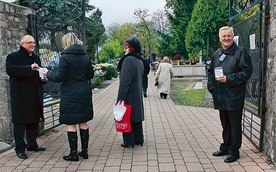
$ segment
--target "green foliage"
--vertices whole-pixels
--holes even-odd
[[[166,11],[170,11],[172,12],[167,12],[168,17],[170,22],[172,26],[172,30],[173,30],[171,34],[172,38],[169,43],[171,44],[172,50],[172,54],[179,54],[185,58],[183,59],[188,59],[188,56],[185,43],[186,32],[187,26],[190,20],[194,5],[197,1],[198,0],[166,0],[166,7],[169,9]]]
[[[101,85],[102,83],[102,82],[101,78],[98,76],[94,78],[95,82],[95,83],[98,89]]]
[[[192,15],[191,20],[188,25],[185,40],[186,46],[190,59],[194,60],[200,51],[203,50],[203,55],[204,57],[208,56],[214,52],[219,46],[218,33],[219,28],[228,24],[229,17],[228,16],[229,12],[228,11],[228,3],[224,0],[208,0],[210,1],[202,0],[198,0],[194,7]],[[206,54],[208,48],[209,48],[209,55]],[[208,42],[209,40],[209,46],[207,48]]]
[[[107,63],[108,61],[108,59],[104,58],[105,59],[100,59],[99,63],[100,62],[101,63]]]
[[[91,58],[95,61],[98,55],[98,51],[97,51],[100,44],[104,41],[105,37],[104,36],[105,28],[102,22],[101,16],[102,18],[102,12],[98,9],[94,12],[93,12],[91,16],[86,19],[86,24],[87,28],[86,35],[86,46],[88,54],[90,54]]]
[[[104,58],[106,62],[107,61],[109,60],[107,59],[115,59],[121,56],[123,52],[122,53],[123,49],[123,42],[121,43],[117,40],[111,40],[110,43],[103,47],[101,51],[99,53],[99,59],[101,62]]]
[[[105,73],[105,79],[110,80],[113,78],[117,78],[118,74],[117,70],[112,66],[107,66],[107,69]]]
[[[174,51],[172,51],[173,49],[173,43],[172,45],[173,37],[171,35],[167,34],[160,33],[160,35],[161,39],[158,39],[156,42],[160,45],[158,46],[157,47],[157,48],[160,54],[168,56],[172,56],[171,57],[174,55]]]
[[[23,0],[18,0],[14,2],[19,5],[25,6],[33,9],[36,10],[36,11],[38,15],[53,19],[57,19],[63,21],[73,22],[76,24],[80,24],[82,21],[82,8],[80,8],[82,5],[82,0],[33,0],[29,0],[21,1]],[[85,0],[85,12],[89,12],[96,8],[95,7],[91,5],[89,5],[89,0]]]
[[[115,40],[116,40],[121,43],[122,47],[122,49],[124,45],[123,44],[126,39],[134,35],[136,35],[136,29],[134,25],[135,24],[130,23],[126,23],[122,25],[113,25],[107,28],[108,36],[108,41]],[[122,50],[123,52],[123,48]]]
[[[119,25],[113,25],[109,27],[108,26],[107,33],[108,33],[106,42],[99,53],[99,60],[101,61],[104,59],[115,59],[120,57],[124,55],[124,41],[128,38],[136,34],[136,30],[133,24],[129,23],[127,23],[121,26]]]

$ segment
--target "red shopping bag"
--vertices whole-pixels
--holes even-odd
[[[127,133],[131,132],[131,125],[130,121],[132,106],[125,103],[124,104],[125,108],[126,106],[126,111],[124,115],[122,120],[120,121],[115,120],[116,130],[118,132]]]

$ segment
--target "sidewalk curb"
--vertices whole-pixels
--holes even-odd
[[[0,154],[10,149],[12,149],[13,146],[4,142],[0,142]]]

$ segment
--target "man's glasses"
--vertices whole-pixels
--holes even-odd
[[[37,44],[33,41],[28,41],[30,42],[23,42],[28,44],[30,45],[31,44]]]

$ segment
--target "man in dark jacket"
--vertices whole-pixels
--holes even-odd
[[[16,52],[12,53],[7,56],[6,63],[6,71],[10,78],[10,93],[11,103],[12,121],[14,125],[14,130],[15,150],[18,157],[22,159],[28,158],[25,152],[26,147],[28,151],[44,151],[46,148],[39,147],[36,140],[38,133],[38,124],[41,118],[44,122],[43,109],[43,83],[46,83],[46,80],[39,77],[39,73],[37,70],[41,64],[40,58],[34,54],[35,42],[33,37],[29,35],[26,35],[22,37],[20,44],[20,50]],[[24,137],[26,131],[26,137],[27,143],[25,142]]]
[[[142,60],[144,67],[143,79],[142,81],[143,93],[144,97],[147,97],[148,79],[148,75],[150,71],[150,68],[148,60],[142,55]]]
[[[220,146],[219,151],[213,153],[213,156],[218,156],[229,155],[223,162],[230,163],[236,161],[240,157],[239,150],[241,146],[242,140],[242,130],[241,126],[242,114],[242,110],[244,106],[245,95],[246,89],[246,84],[247,80],[251,77],[252,73],[252,65],[251,58],[246,49],[242,47],[237,45],[234,41],[234,32],[232,27],[225,26],[219,29],[219,36],[222,48],[217,50],[214,54],[211,61],[208,71],[208,89],[213,97],[214,104],[214,108],[219,110],[220,119],[223,130],[222,134],[223,136],[223,142]]]

